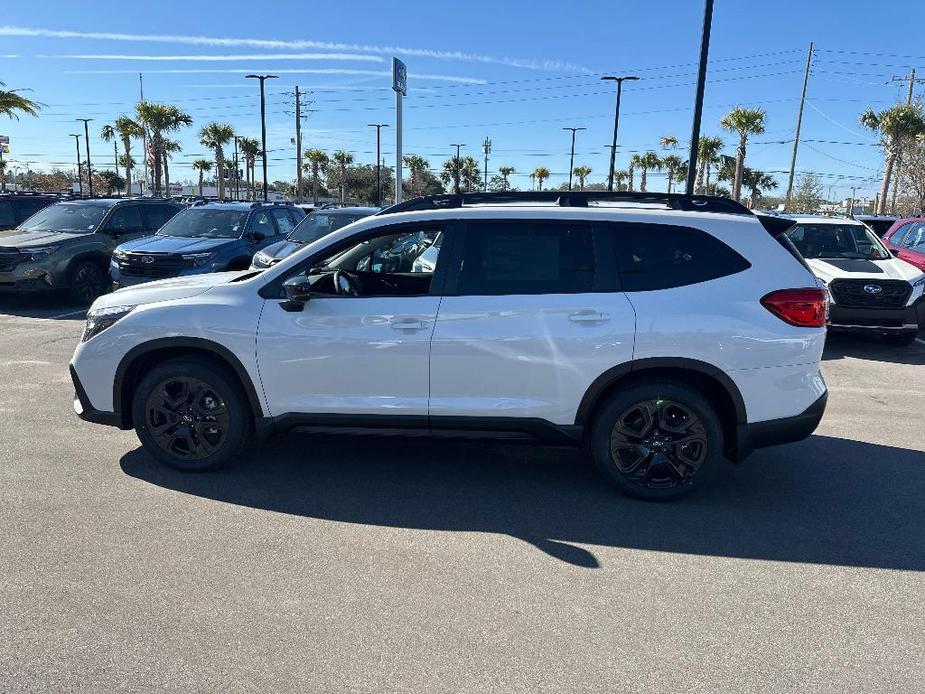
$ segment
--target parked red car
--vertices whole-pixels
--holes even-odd
[[[894,255],[917,267],[925,272],[925,217],[899,219],[895,222],[883,237],[883,242]]]

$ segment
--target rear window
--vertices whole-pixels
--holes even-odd
[[[692,228],[668,225],[650,224],[611,224],[623,289],[627,291],[651,291],[695,284],[734,274],[750,268],[750,263],[730,247],[709,234]]]

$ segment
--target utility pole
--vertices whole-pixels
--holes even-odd
[[[239,136],[235,134],[234,139],[234,194],[235,200],[240,200],[239,181],[240,183],[238,154],[239,150]]]
[[[81,174],[81,164],[80,153],[79,140],[81,136],[78,134],[71,134],[69,135],[75,138],[76,155],[77,167],[77,176],[79,192],[80,197],[83,197],[83,192]]]
[[[484,155],[484,171],[483,190],[487,192],[488,178],[488,157],[491,151],[492,141],[487,135],[482,144]]]
[[[855,204],[856,187],[852,185],[851,190],[851,196],[848,208],[846,212],[846,217],[853,217],[854,204]]]
[[[296,189],[296,203],[302,202],[302,155],[301,132],[301,114],[300,93],[299,86],[295,85],[295,106],[296,156],[297,166]]]
[[[915,68],[911,68],[908,78],[894,76],[891,81],[897,81],[901,82],[908,79],[908,87],[906,105],[911,105],[914,93],[914,85],[917,83],[925,83],[925,79],[916,79],[916,73]],[[895,214],[896,202],[898,190],[898,186],[901,176],[901,161],[897,161],[896,168],[894,174],[891,198],[890,209],[891,214]]]
[[[807,54],[801,97],[798,110],[798,115],[796,127],[791,161],[785,198],[785,204],[784,209],[789,211],[795,174],[795,169],[800,138],[802,120],[813,55],[813,42],[810,42]]]
[[[265,81],[268,79],[274,79],[279,77],[275,75],[263,75],[249,74],[244,77],[251,79],[258,79],[260,86],[260,102],[261,122],[262,144],[263,197],[266,202],[268,198],[267,167],[266,127],[265,96]]]
[[[576,132],[582,130],[587,130],[583,127],[564,127],[561,129],[571,131],[571,150],[570,154],[569,177],[568,190],[572,191],[572,181],[574,162],[575,141],[576,137]]]
[[[689,196],[693,194],[696,177],[697,162],[704,95],[712,23],[713,5],[713,0],[705,0],[705,5],[699,65],[690,147],[686,192]]]
[[[637,81],[639,78],[635,76],[603,76],[600,80],[611,81],[615,81],[617,84],[616,101],[614,123],[613,138],[612,142],[609,146],[611,150],[610,163],[608,181],[608,191],[612,192],[614,184],[615,158],[617,146],[617,139],[623,81]]]
[[[461,164],[460,159],[460,153],[461,147],[466,146],[465,144],[451,144],[451,147],[456,147],[455,168],[455,177],[454,192],[458,194],[460,191],[460,168]]]
[[[144,125],[142,128],[142,139],[144,172],[143,183],[139,183],[139,191],[141,196],[143,196],[148,186],[148,163],[147,140],[147,129]],[[143,74],[139,73],[140,103],[144,103],[143,82]],[[130,190],[128,194],[132,194]]]
[[[88,123],[94,119],[86,118],[77,118],[75,120],[84,122],[85,136],[85,143],[87,162],[89,193],[89,197],[92,198],[94,194],[93,193],[92,168],[90,152]]]
[[[381,154],[381,128],[390,126],[387,124],[378,123],[376,124],[368,124],[368,127],[376,127],[376,206],[381,208],[381,201],[382,197],[381,190],[381,164],[380,160]]]

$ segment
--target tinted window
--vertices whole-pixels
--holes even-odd
[[[153,231],[157,231],[171,218],[179,211],[171,205],[145,205],[143,208],[144,215],[147,221],[146,225],[146,229]]]
[[[42,209],[21,226],[22,229],[38,231],[56,231],[72,233],[91,233],[96,231],[106,214],[110,210],[110,206],[91,203],[58,203]]]
[[[628,224],[624,225],[612,225],[622,283],[624,291],[648,291],[688,285],[708,281],[740,272],[750,267],[748,261],[726,245],[707,233],[686,227],[652,224]]]
[[[126,205],[116,208],[113,212],[107,224],[107,229],[114,231],[137,231],[143,229],[143,225],[140,212],[140,206],[136,205]]]
[[[301,243],[311,243],[331,233],[368,215],[367,214],[328,213],[320,211],[316,211],[303,218],[288,237],[289,240]]]
[[[255,213],[251,219],[250,224],[250,231],[261,235],[264,237],[270,237],[276,234],[275,228],[268,212],[264,210],[262,210]]]
[[[861,224],[809,223],[800,223],[791,228],[786,234],[805,258],[848,258],[882,260],[890,257],[879,238],[865,226]]]
[[[9,201],[0,200],[0,225],[7,226],[13,226],[17,221],[14,215],[12,203]]]
[[[247,218],[247,212],[233,209],[220,209],[204,207],[194,207],[182,211],[171,218],[159,231],[159,235],[179,237],[232,238],[240,237]]]
[[[558,294],[590,292],[594,284],[595,274],[594,247],[590,225],[583,223],[569,223],[555,224],[539,221],[471,223],[467,226],[463,244],[462,258],[457,285],[457,293],[467,295],[534,294]]]
[[[273,209],[271,212],[277,223],[279,233],[288,234],[294,227],[290,215],[288,214],[288,210],[282,209]]]
[[[53,200],[45,200],[26,199],[17,201],[13,208],[17,223],[27,219],[36,212],[48,206]]]
[[[902,247],[925,252],[925,222],[918,222],[911,225],[903,240]]]

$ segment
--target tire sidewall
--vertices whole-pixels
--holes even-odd
[[[108,273],[102,268],[100,264],[92,260],[78,260],[69,268],[67,276],[68,285],[68,289],[72,298],[79,303],[89,305],[98,297],[106,293],[106,280]],[[94,295],[88,299],[80,294],[76,287],[76,280],[77,276],[83,267],[91,267],[98,273],[98,283]]]
[[[591,437],[591,452],[596,466],[608,479],[629,495],[649,500],[671,500],[685,496],[709,482],[717,473],[722,459],[723,441],[722,429],[715,410],[699,391],[682,383],[666,381],[633,384],[617,392],[603,407],[594,421]],[[611,451],[611,431],[618,417],[631,406],[641,401],[655,398],[672,400],[689,408],[702,422],[707,438],[707,456],[697,473],[687,482],[680,486],[664,489],[651,489],[640,486],[625,477],[615,465]]]
[[[132,416],[137,436],[147,452],[160,462],[172,468],[188,472],[198,472],[216,469],[230,462],[245,446],[250,429],[250,409],[245,396],[233,375],[228,370],[212,364],[205,360],[192,359],[168,361],[156,367],[143,377],[133,395],[132,404]],[[183,376],[193,377],[208,384],[224,402],[229,414],[228,434],[219,449],[205,459],[187,460],[173,456],[158,445],[147,426],[145,404],[152,390],[167,378]]]

